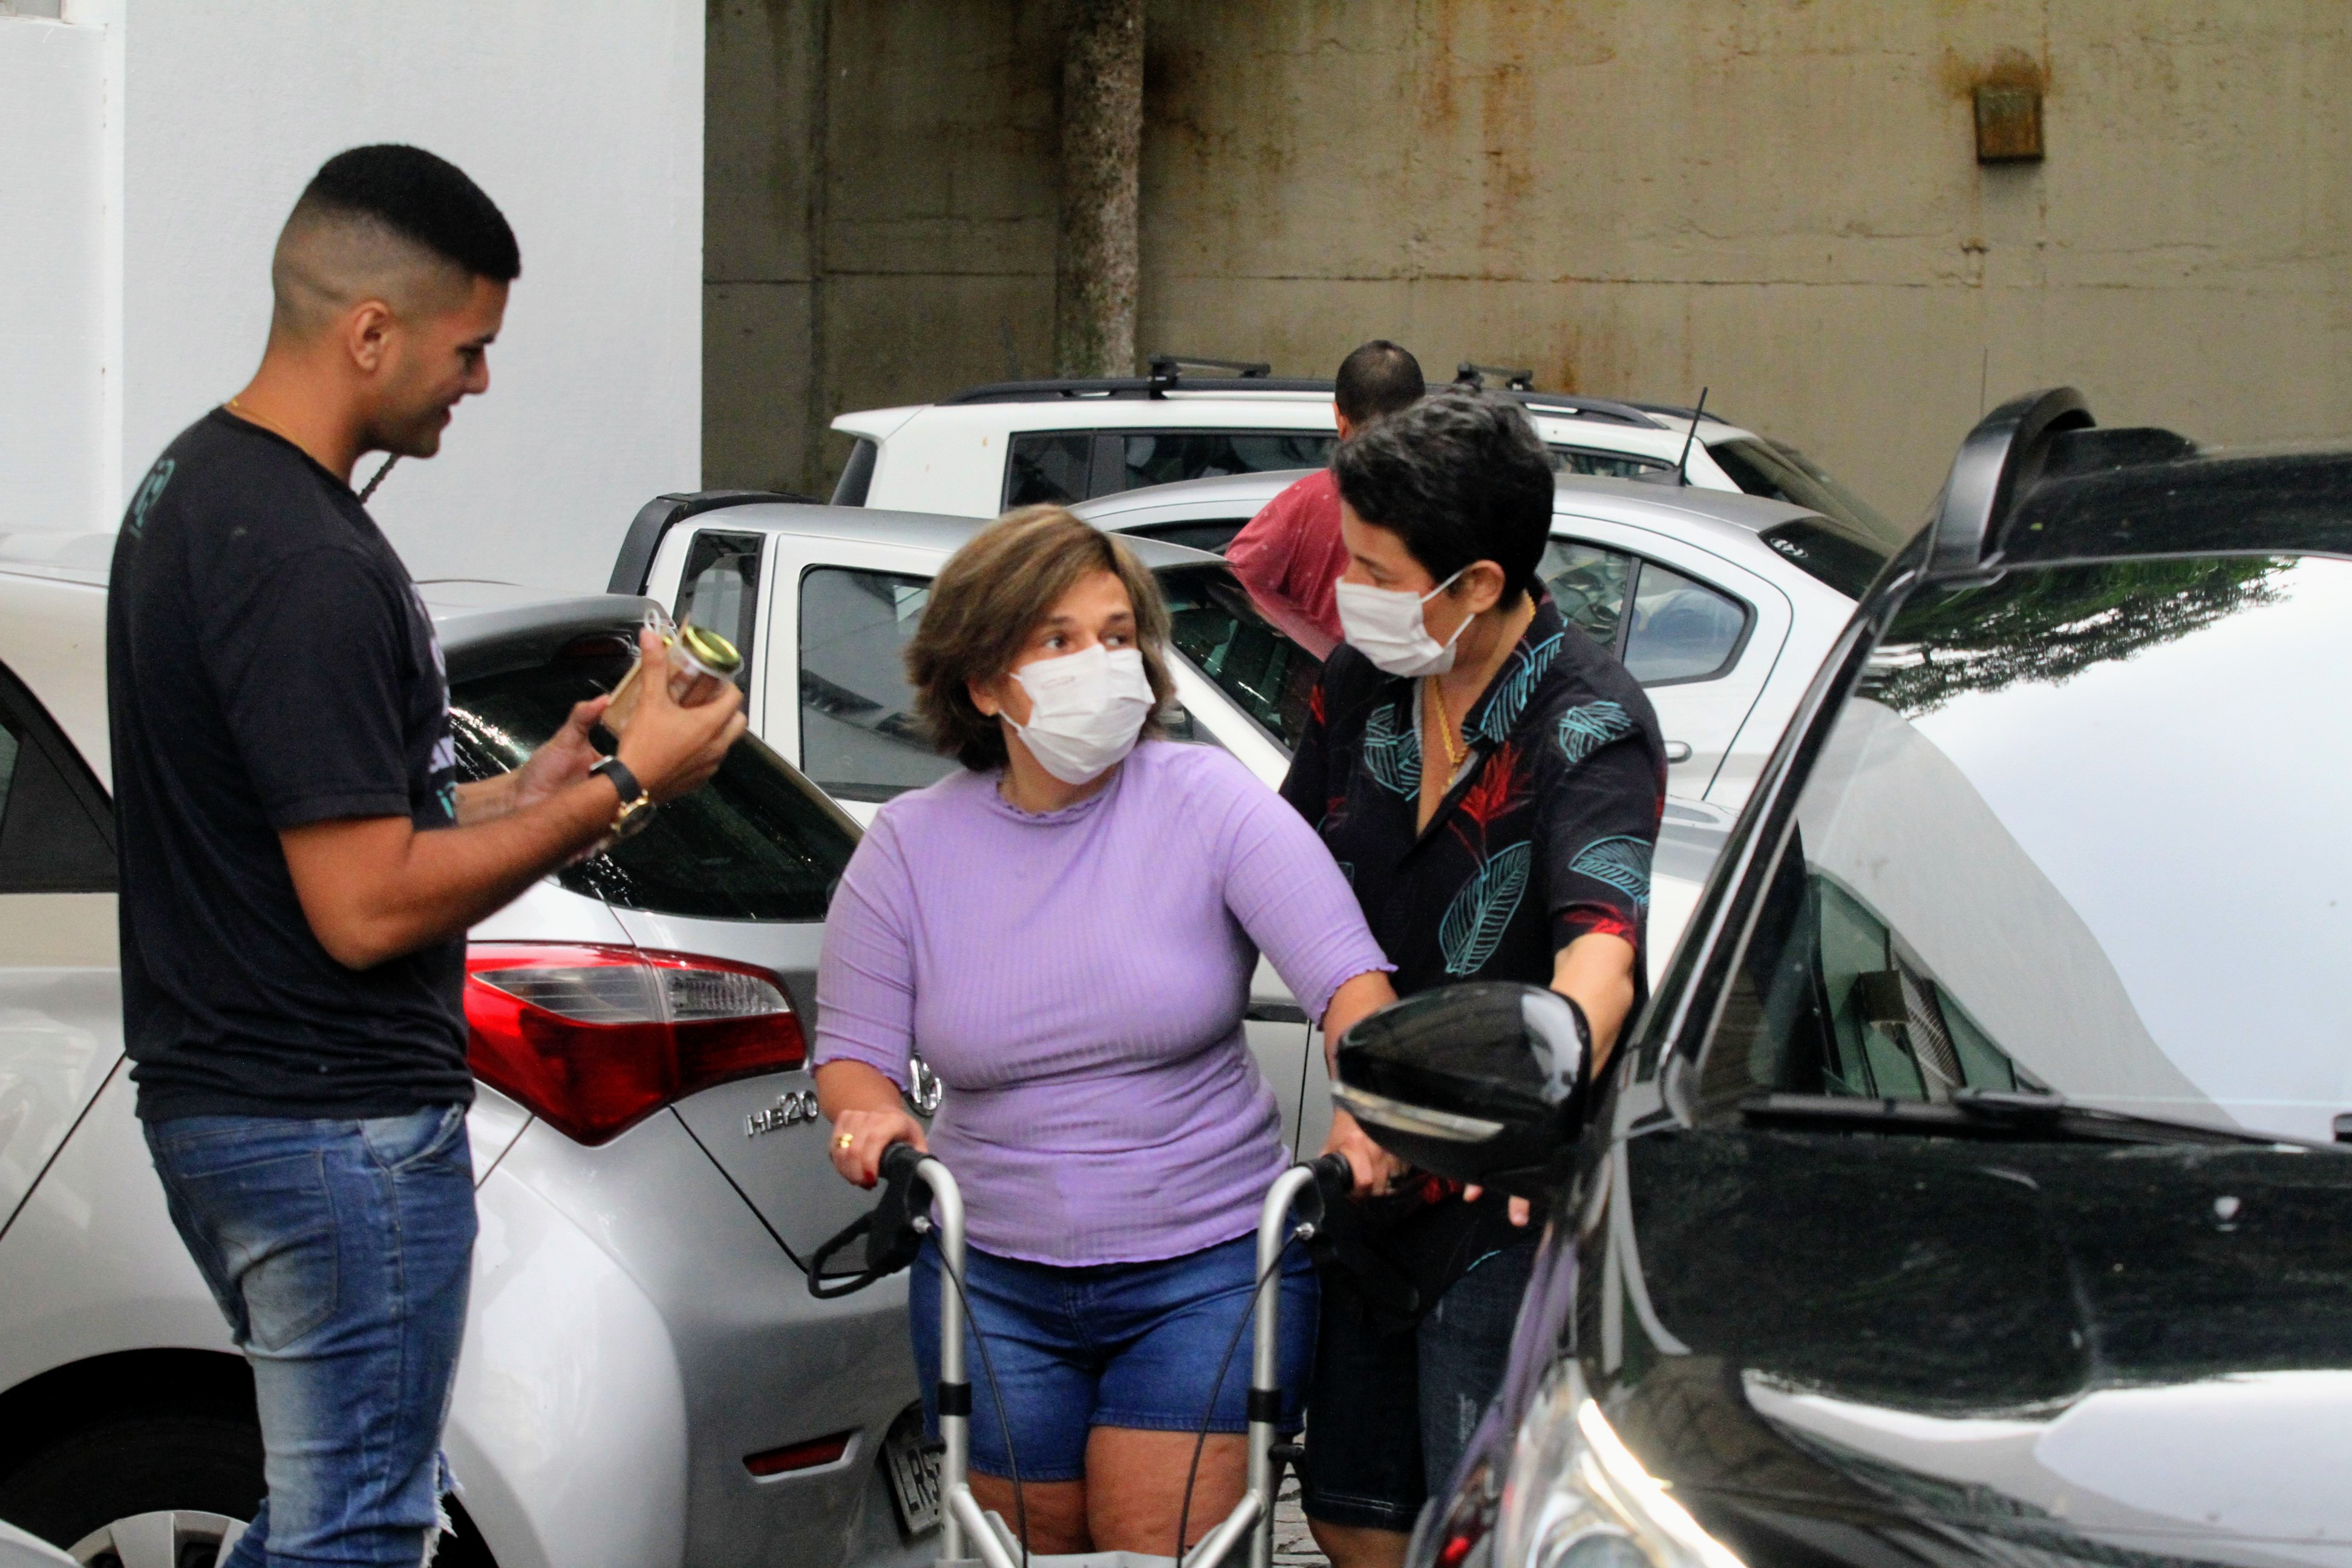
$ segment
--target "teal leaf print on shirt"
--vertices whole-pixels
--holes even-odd
[[[1473,737],[1497,745],[1507,739],[1558,655],[1564,634],[1558,633],[1521,651],[1506,675]]]
[[[1650,892],[1653,847],[1647,841],[1630,836],[1617,836],[1596,840],[1581,848],[1570,862],[1570,870],[1591,878],[1618,889],[1632,898],[1637,908],[1646,908]]]
[[[1458,976],[1475,974],[1492,956],[1518,906],[1526,889],[1532,856],[1532,844],[1523,840],[1496,852],[1455,896],[1440,922],[1439,942],[1448,974]]]
[[[1597,751],[1633,731],[1632,717],[1615,701],[1599,700],[1569,709],[1560,715],[1557,731],[1559,748],[1568,765],[1575,766]]]
[[[1421,785],[1421,757],[1418,733],[1401,715],[1401,701],[1384,703],[1368,721],[1362,743],[1363,765],[1373,779],[1391,792],[1409,798],[1418,795]]]

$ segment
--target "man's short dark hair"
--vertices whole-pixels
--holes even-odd
[[[1478,560],[1496,562],[1507,577],[1501,605],[1515,605],[1520,594],[1539,589],[1539,567],[1550,531],[1555,481],[1549,453],[1517,402],[1471,391],[1445,391],[1379,422],[1339,448],[1332,461],[1341,496],[1360,520],[1399,534],[1412,556],[1441,582]]]
[[[374,144],[350,149],[331,158],[320,168],[296,205],[291,224],[311,216],[369,218],[474,276],[502,283],[513,281],[520,272],[519,247],[511,228],[496,205],[461,169],[427,151],[404,144]]]
[[[1389,340],[1372,340],[1353,350],[1342,363],[1335,378],[1334,399],[1337,410],[1359,429],[1420,402],[1426,391],[1423,372],[1413,354]]]

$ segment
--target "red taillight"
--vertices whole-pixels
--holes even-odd
[[[853,1433],[844,1432],[748,1456],[743,1459],[747,1468],[754,1477],[766,1477],[832,1464],[841,1459],[846,1451]]]
[[[709,958],[598,945],[480,943],[468,947],[466,995],[470,1064],[477,1078],[510,1096],[579,1143],[594,1145],[607,1141],[665,1105],[718,1083],[800,1067],[805,1059],[805,1039],[779,980],[762,969]]]

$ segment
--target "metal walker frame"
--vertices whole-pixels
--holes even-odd
[[[1248,1568],[1271,1568],[1275,1497],[1279,1485],[1279,1366],[1280,1281],[1275,1268],[1288,1240],[1283,1231],[1302,1193],[1318,1194],[1297,1234],[1311,1240],[1321,1220],[1318,1167],[1297,1163],[1278,1176],[1263,1204],[1257,1230],[1253,1357],[1247,1404],[1249,1452],[1246,1488],[1232,1511],[1179,1560],[1161,1555],[1119,1552],[1026,1556],[1027,1568],[1217,1568],[1246,1534],[1249,1539]],[[930,1189],[936,1218],[929,1226],[950,1279],[942,1282],[940,1376],[937,1394],[942,1443],[940,1568],[1024,1568],[1021,1549],[999,1517],[982,1509],[968,1486],[972,1394],[965,1365],[965,1209],[953,1174],[937,1160],[923,1154],[911,1173]]]

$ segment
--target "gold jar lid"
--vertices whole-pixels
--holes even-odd
[[[698,662],[716,674],[730,675],[741,665],[741,655],[728,639],[709,629],[689,622],[679,626],[678,637],[687,653]]]

